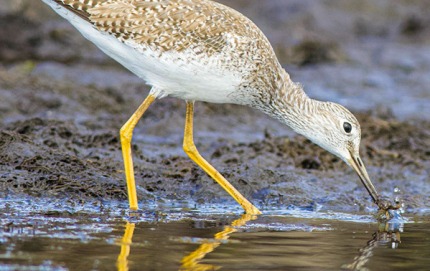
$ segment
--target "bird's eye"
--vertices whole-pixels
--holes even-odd
[[[352,129],[352,125],[350,123],[346,122],[344,122],[343,127],[345,132],[349,134],[350,132],[351,134]]]

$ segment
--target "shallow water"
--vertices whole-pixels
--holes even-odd
[[[267,211],[259,217],[234,214],[227,208],[222,215],[222,207],[207,209],[171,208],[169,212],[154,209],[129,216],[124,213],[122,203],[101,206],[95,203],[86,203],[79,207],[72,207],[65,203],[39,200],[29,201],[8,199],[2,208],[6,212],[1,215],[0,254],[0,270],[216,270],[220,268],[224,270],[426,270],[430,264],[430,221],[428,217],[410,218],[380,224],[369,214],[357,214],[314,212],[296,210],[282,211]]]

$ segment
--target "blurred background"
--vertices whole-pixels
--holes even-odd
[[[430,8],[426,0],[401,0],[397,1],[381,0],[349,1],[335,0],[331,1],[299,0],[284,1],[280,0],[259,1],[255,0],[242,1],[220,1],[240,11],[252,19],[263,31],[272,43],[281,62],[292,75],[294,80],[302,82],[310,95],[325,100],[336,100],[355,110],[366,110],[380,107],[391,110],[397,118],[425,118],[430,112],[429,97],[430,33],[429,20]],[[89,64],[108,61],[104,55],[83,40],[69,24],[44,6],[41,1],[9,0],[1,0],[0,12],[1,20],[0,59],[2,63],[8,64],[31,60],[50,60],[64,62],[72,61]]]

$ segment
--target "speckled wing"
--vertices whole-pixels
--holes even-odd
[[[268,40],[258,27],[250,20],[235,10],[213,1],[204,0],[42,0],[47,3],[51,1],[59,4],[91,24],[99,32],[108,34],[134,50],[126,52],[125,47],[102,43],[111,41],[88,31],[79,21],[71,22],[89,39],[109,55],[157,89],[161,89],[168,95],[190,100],[202,100],[212,102],[231,102],[243,104],[251,104],[274,99],[273,94],[289,80],[289,76],[280,65]],[[63,13],[62,16],[70,20],[70,17]],[[225,89],[223,95],[218,89]],[[208,93],[212,93],[213,97],[208,98]],[[204,93],[198,92],[202,88]]]
[[[268,41],[255,25],[248,19],[234,10],[213,1],[201,0],[111,0],[104,1],[95,0],[56,0],[57,3],[61,4],[91,23],[100,30],[112,34],[123,42],[129,40],[149,46],[152,50],[165,51],[174,50],[180,52],[189,48],[196,50],[196,53],[203,51],[208,55],[222,51],[224,47],[228,45],[228,37],[242,36],[255,41],[262,41],[266,43],[261,45],[270,47]]]

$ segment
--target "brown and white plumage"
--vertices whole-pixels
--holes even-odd
[[[128,146],[134,125],[153,100],[170,95],[187,101],[187,119],[184,148],[191,158],[216,180],[250,213],[259,213],[242,202],[247,200],[237,192],[224,187],[226,180],[220,180],[219,173],[209,167],[198,154],[192,141],[192,101],[204,101],[216,103],[232,103],[246,105],[256,108],[288,125],[296,131],[341,158],[355,169],[375,202],[379,202],[379,197],[359,157],[359,148],[361,133],[358,121],[348,110],[337,104],[313,100],[306,95],[300,85],[294,83],[279,63],[268,40],[255,24],[237,11],[213,1],[204,0],[42,0],[70,22],[88,39],[94,43],[102,50],[152,86],[150,96],[124,127],[127,132],[122,133],[123,145],[124,157],[129,156]],[[131,162],[126,162],[126,169]],[[131,177],[127,176],[127,183]]]
[[[171,80],[189,79],[188,77],[201,78],[217,82],[214,78],[226,77],[227,82],[234,91],[230,91],[222,101],[218,101],[220,94],[214,100],[210,97],[184,97],[193,100],[205,100],[209,102],[226,102],[244,104],[252,104],[257,103],[268,94],[282,89],[282,85],[291,81],[280,65],[269,42],[262,32],[248,19],[234,10],[213,1],[194,0],[154,1],[146,0],[100,1],[46,0],[59,12],[63,6],[74,14],[61,14],[71,21],[82,32],[78,24],[78,18],[70,19],[75,13],[99,32],[109,34],[120,42],[147,56],[141,61],[141,65],[153,62],[155,57],[163,67],[156,67],[163,76],[162,82],[156,82],[156,79],[128,67],[139,76],[144,78],[147,82],[165,95],[179,96],[183,96],[183,92],[190,92],[190,89],[178,90],[176,86],[184,83],[172,82],[174,90],[170,90],[169,77],[178,77]],[[94,39],[95,35],[87,35],[83,33],[89,40]],[[179,75],[175,75],[169,68],[178,70]],[[197,88],[206,88],[199,81]],[[262,86],[269,91],[259,91]],[[150,64],[147,70],[154,71]],[[103,46],[92,40],[103,50]],[[243,99],[243,97],[252,97],[256,99]],[[223,92],[221,84],[218,91]],[[241,96],[240,92],[248,92]],[[126,68],[128,63],[122,63]],[[61,6],[54,7],[56,3]],[[174,92],[181,92],[179,95]]]

